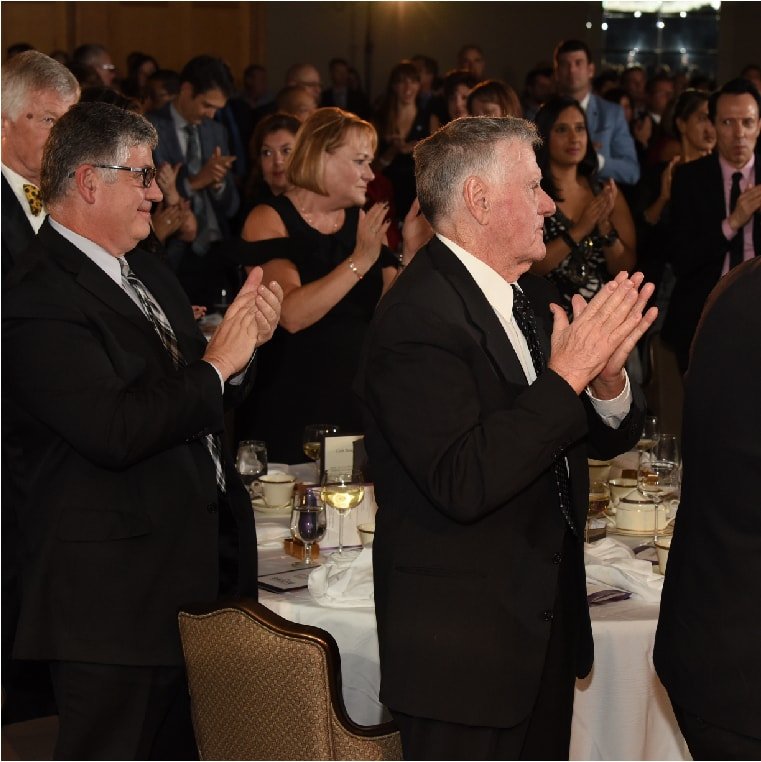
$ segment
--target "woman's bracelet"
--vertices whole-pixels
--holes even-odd
[[[612,225],[608,234],[601,237],[601,241],[603,246],[612,246],[619,238],[619,233]]]
[[[363,278],[363,274],[361,273],[351,257],[347,259],[347,264],[349,268],[354,274],[357,278],[358,281]]]

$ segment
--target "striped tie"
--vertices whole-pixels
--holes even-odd
[[[512,284],[514,294],[513,303],[513,315],[517,325],[525,337],[537,377],[547,368],[543,352],[539,341],[534,313],[529,301],[523,293],[516,285]],[[559,458],[554,461],[552,468],[557,487],[559,503],[562,515],[570,528],[574,536],[578,537],[578,531],[571,515],[570,487],[568,473],[565,458]]]
[[[175,334],[163,310],[143,283],[132,271],[125,257],[119,257],[123,283],[129,285],[136,295],[140,304],[142,311],[149,320],[172,359],[175,368],[185,367],[185,362],[179,348]],[[205,443],[214,464],[217,486],[224,493],[226,485],[225,477],[221,459],[221,444],[218,436],[214,434],[208,434],[205,438]]]

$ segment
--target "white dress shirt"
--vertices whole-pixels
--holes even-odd
[[[437,234],[438,238],[453,252],[466,268],[482,292],[498,318],[519,360],[529,385],[536,380],[536,374],[526,339],[515,321],[513,314],[513,286],[486,264],[443,235]],[[625,371],[625,388],[616,398],[609,400],[600,400],[593,396],[588,387],[586,392],[595,410],[605,424],[612,428],[617,429],[630,410],[632,397],[628,375]]]

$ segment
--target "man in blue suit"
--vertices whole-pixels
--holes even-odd
[[[169,261],[193,304],[212,305],[219,300],[221,288],[230,288],[217,243],[230,237],[229,223],[239,207],[239,196],[230,171],[235,159],[231,154],[227,132],[224,127],[213,119],[217,110],[224,107],[232,91],[232,83],[222,60],[203,55],[191,59],[180,72],[181,85],[177,98],[147,117],[157,130],[159,141],[153,154],[156,167],[168,164],[177,171],[176,180],[178,193],[189,199],[198,222],[198,234],[192,244],[171,238],[167,245]]]
[[[588,46],[581,40],[565,40],[558,45],[554,53],[555,75],[559,93],[575,98],[585,110],[589,132],[598,156],[599,176],[604,179],[611,178],[618,183],[633,185],[639,180],[640,172],[635,146],[621,106],[604,100],[591,92],[591,82],[595,72],[595,68]]]

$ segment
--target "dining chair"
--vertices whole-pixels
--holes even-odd
[[[179,627],[187,671],[194,729],[201,759],[340,760],[402,760],[400,737],[392,722],[374,726],[358,726],[346,714],[341,688],[341,662],[338,647],[332,636],[322,629],[288,621],[252,599],[237,598],[210,606],[188,606],[179,612]]]

